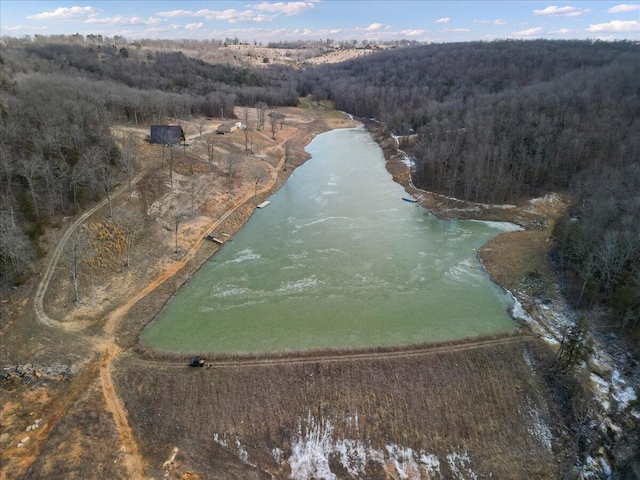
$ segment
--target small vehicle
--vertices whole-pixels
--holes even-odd
[[[191,368],[192,367],[203,367],[205,363],[205,359],[200,356],[194,356],[190,363]]]

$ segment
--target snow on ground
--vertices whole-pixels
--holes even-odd
[[[381,448],[374,448],[368,440],[359,439],[334,439],[333,434],[335,429],[330,420],[317,418],[310,413],[305,419],[299,418],[297,432],[291,440],[291,454],[288,458],[281,448],[273,448],[269,453],[279,467],[289,465],[292,479],[316,479],[333,480],[338,477],[330,469],[330,460],[337,463],[353,478],[365,478],[367,473],[367,465],[378,464],[385,470],[389,477],[408,480],[420,478],[441,479],[445,478],[441,470],[441,460],[437,455],[421,450],[417,451],[409,447],[393,443],[388,444]],[[477,475],[472,469],[472,460],[468,452],[461,449],[446,454],[443,460],[451,472],[453,479],[462,480],[478,479]],[[248,451],[237,436],[230,439],[225,435],[215,433],[213,438],[215,442],[236,454],[243,463],[255,466],[250,462]],[[353,416],[350,421],[357,420],[357,416]]]
[[[618,370],[614,368],[611,378],[612,396],[618,403],[619,410],[625,410],[629,406],[631,402],[635,401],[637,397],[633,387],[629,386],[625,380],[620,375]]]
[[[452,452],[446,455],[446,459],[450,469],[456,480],[475,480],[479,477],[471,470],[470,465],[471,461],[467,452],[460,453],[456,452]]]
[[[538,410],[530,406],[528,413],[529,419],[528,431],[546,448],[549,453],[552,453],[552,448],[553,436],[550,429]]]

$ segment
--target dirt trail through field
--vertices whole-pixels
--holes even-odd
[[[114,343],[110,343],[107,347],[106,351],[101,360],[100,373],[100,379],[102,390],[105,400],[107,409],[112,413],[115,425],[117,431],[121,442],[125,465],[131,479],[140,479],[144,478],[144,470],[142,458],[138,450],[134,435],[128,421],[128,416],[125,408],[117,394],[113,381],[112,372],[112,367],[113,361],[121,351]]]
[[[59,260],[69,240],[75,231],[90,217],[96,212],[107,204],[109,200],[106,198],[79,217],[67,230],[56,246],[51,255],[42,278],[40,282],[36,293],[34,306],[37,319],[43,324],[50,327],[59,328],[69,331],[77,331],[84,328],[89,324],[86,322],[61,322],[50,318],[44,310],[43,300],[53,274],[57,266]],[[130,186],[124,185],[112,194],[111,200],[117,197]],[[137,184],[143,176],[139,175],[131,181],[131,185]]]
[[[515,343],[527,343],[533,341],[536,337],[526,332],[522,332],[515,335],[510,333],[502,337],[497,338],[466,341],[462,343],[438,345],[427,345],[404,349],[384,351],[368,351],[362,352],[296,356],[293,354],[287,357],[274,357],[258,359],[249,358],[245,359],[213,360],[206,363],[208,368],[234,368],[268,366],[309,364],[318,362],[327,363],[398,359],[461,352],[493,347]],[[165,368],[186,368],[185,363],[177,363],[173,360],[150,360],[140,357],[133,357],[127,360],[141,366],[157,366]]]

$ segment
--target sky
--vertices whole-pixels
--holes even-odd
[[[142,38],[167,39],[214,39],[237,38],[241,41],[264,43],[291,40],[354,40],[384,41],[404,39],[437,43],[479,40],[547,38],[560,39],[640,40],[640,0],[598,1],[530,1],[520,0],[476,1],[328,0],[282,2],[252,1],[193,1],[189,0],[157,1],[148,0],[72,1],[0,0],[0,36],[22,37],[26,35],[91,34],[113,37],[119,35],[131,41]]]

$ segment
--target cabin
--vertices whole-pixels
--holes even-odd
[[[152,144],[174,145],[186,141],[185,133],[180,125],[151,125],[150,130],[150,140]]]

